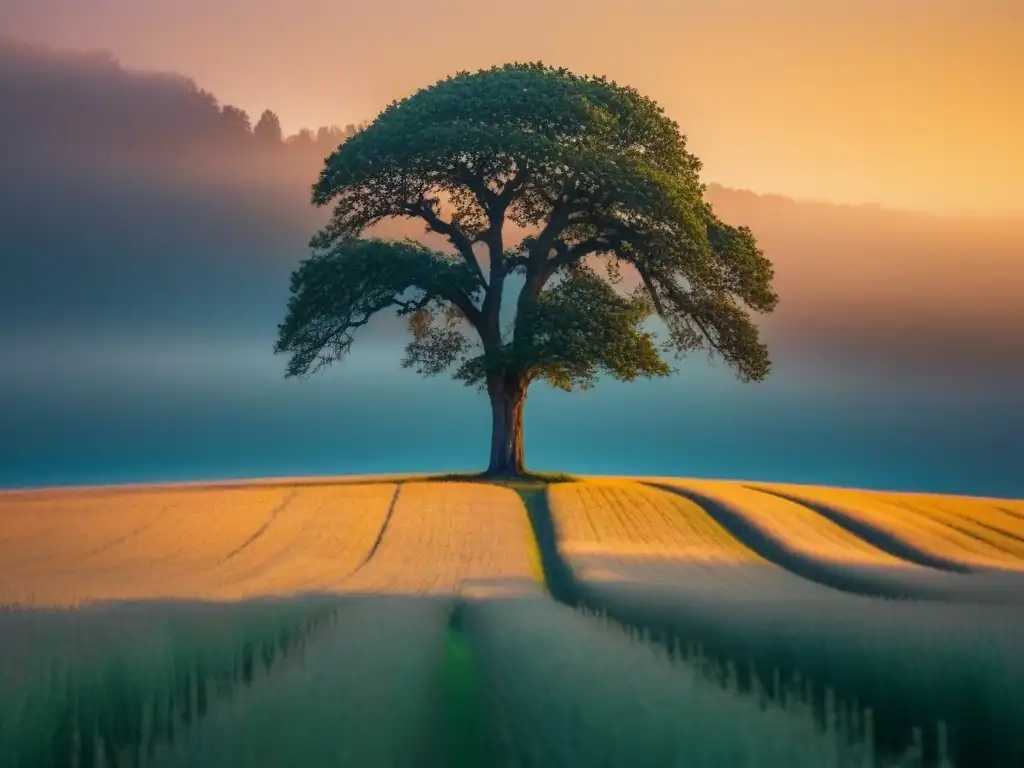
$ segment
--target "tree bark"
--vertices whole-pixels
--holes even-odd
[[[526,397],[526,388],[519,381],[506,379],[488,386],[492,412],[492,434],[490,460],[487,472],[490,475],[513,476],[522,475],[525,470],[523,444],[523,415]]]

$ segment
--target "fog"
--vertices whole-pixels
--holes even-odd
[[[271,354],[277,323],[283,319],[289,273],[307,253],[306,242],[327,216],[309,204],[309,191],[324,158],[352,128],[325,128],[283,138],[267,120],[224,105],[183,76],[126,71],[109,55],[59,53],[8,42],[0,45],[0,372],[0,485],[177,477],[423,469],[478,465],[483,459],[488,420],[478,396],[445,379],[423,381],[398,366],[406,330],[395,318],[382,318],[358,336],[353,357],[313,382],[283,381],[284,360]],[[1024,421],[1024,218],[959,218],[791,200],[711,185],[707,194],[725,220],[751,226],[775,266],[780,308],[763,323],[776,366],[767,384],[741,386],[699,354],[684,362],[678,378],[627,386],[608,383],[589,394],[565,395],[539,389],[532,393],[527,418],[528,459],[566,469],[766,476],[770,478],[1024,493],[1018,474]],[[420,223],[383,223],[376,234],[422,236]]]

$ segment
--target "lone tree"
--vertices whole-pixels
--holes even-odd
[[[658,105],[635,90],[599,77],[582,76],[536,63],[515,63],[473,73],[460,72],[387,107],[377,119],[342,143],[326,160],[311,194],[315,206],[335,204],[329,224],[311,239],[312,254],[293,272],[286,319],[280,326],[275,353],[291,353],[286,376],[304,376],[342,357],[351,348],[353,332],[388,307],[407,317],[411,335],[403,365],[433,376],[455,366],[454,378],[487,389],[493,414],[489,474],[512,475],[524,472],[523,410],[529,384],[539,379],[566,391],[591,387],[602,373],[624,381],[673,373],[660,353],[704,349],[722,358],[743,381],[762,380],[770,370],[768,352],[746,310],[771,312],[778,300],[771,286],[773,270],[748,228],[723,224],[703,197],[699,160],[686,151],[684,136]],[[451,242],[452,253],[434,250],[415,242],[360,238],[367,228],[390,217],[416,217]],[[505,243],[507,221],[532,232],[512,248]],[[624,290],[618,268],[624,262],[640,276],[634,291]],[[668,332],[661,339],[643,326],[657,312]]]

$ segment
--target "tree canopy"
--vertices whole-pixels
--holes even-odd
[[[669,374],[672,369],[661,355],[707,349],[722,359],[744,380],[760,380],[769,373],[769,355],[748,312],[770,312],[778,301],[771,285],[773,270],[749,229],[723,223],[704,199],[700,161],[688,152],[678,125],[651,99],[603,77],[581,76],[539,63],[514,63],[472,73],[460,72],[391,105],[329,155],[311,192],[315,206],[333,205],[329,223],[310,240],[314,252],[293,274],[291,301],[275,350],[292,353],[288,375],[304,375],[348,352],[355,331],[375,313],[392,307],[408,317],[412,337],[404,363],[430,375],[453,369],[456,379],[485,386],[491,394],[523,393],[538,378],[567,390],[592,385],[601,373],[623,380]],[[415,217],[452,244],[450,254],[413,243],[361,238],[367,228],[392,217]],[[514,319],[503,326],[502,306],[506,277],[521,278]],[[633,266],[641,280],[634,292],[617,291],[616,264]],[[505,244],[506,221],[532,232],[518,244]],[[659,340],[644,324],[656,312],[669,331]],[[590,256],[607,256],[612,269],[603,277]]]

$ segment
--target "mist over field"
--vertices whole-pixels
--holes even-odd
[[[283,380],[285,359],[271,355],[277,324],[284,316],[289,273],[306,254],[306,241],[327,215],[309,204],[309,188],[339,134],[305,135],[282,142],[256,140],[239,111],[225,110],[183,77],[128,73],[109,57],[60,55],[10,42],[0,44],[0,176],[0,486],[479,468],[486,459],[489,421],[486,397],[444,378],[424,380],[399,365],[406,330],[392,318],[381,318],[359,335],[350,359],[308,381]],[[585,473],[694,475],[1023,496],[1024,369],[1024,219],[944,216],[797,201],[711,186],[708,195],[725,221],[750,225],[776,269],[780,306],[763,324],[776,366],[764,385],[743,385],[699,354],[679,363],[679,376],[627,385],[604,381],[595,391],[568,395],[539,385],[531,389],[526,418],[527,461],[534,467]],[[422,234],[415,222],[382,225],[382,234]]]

